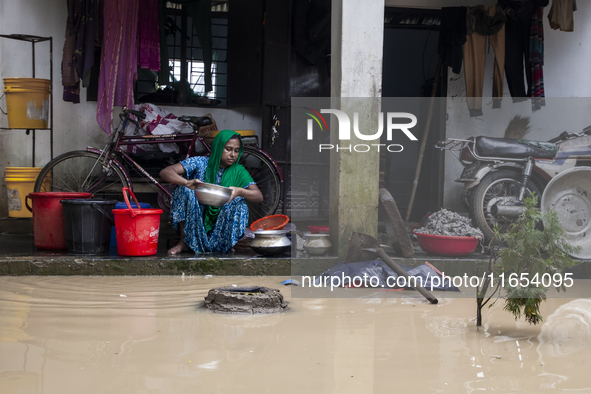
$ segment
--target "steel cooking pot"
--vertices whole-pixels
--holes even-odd
[[[287,236],[287,231],[283,230],[263,230],[254,232],[255,237],[250,246],[256,253],[267,256],[278,255],[287,252],[291,247],[291,242]]]

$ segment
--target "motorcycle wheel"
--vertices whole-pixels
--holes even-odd
[[[521,205],[518,199],[521,186],[520,187],[521,174],[515,171],[507,170],[499,170],[490,173],[483,177],[479,184],[472,189],[469,210],[473,224],[481,229],[485,238],[485,245],[488,245],[494,236],[494,225],[497,224],[501,232],[506,231],[511,224],[517,219],[513,217],[494,217],[491,212],[491,208],[496,204],[505,205]],[[527,185],[525,198],[535,193],[538,199],[542,196],[539,189],[530,179]]]

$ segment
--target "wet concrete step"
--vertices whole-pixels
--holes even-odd
[[[4,217],[0,219],[0,233],[15,234],[32,234],[33,232],[32,218],[18,218]]]

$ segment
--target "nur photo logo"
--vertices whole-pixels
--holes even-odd
[[[381,148],[385,148],[389,152],[395,153],[403,151],[404,147],[400,144],[387,144],[379,143],[384,131],[384,117],[386,120],[386,137],[387,141],[392,141],[394,133],[400,131],[411,141],[417,141],[416,136],[409,130],[417,125],[417,119],[415,115],[405,112],[390,112],[378,114],[378,128],[376,132],[370,134],[362,133],[359,127],[359,112],[353,112],[353,127],[351,127],[351,121],[349,115],[343,111],[334,109],[321,109],[318,111],[308,107],[303,107],[307,112],[303,112],[310,117],[307,121],[307,140],[314,140],[314,129],[329,132],[328,124],[322,114],[333,114],[336,118],[338,122],[338,138],[341,143],[336,145],[323,143],[319,144],[319,151],[328,150],[355,152],[363,153],[375,149],[379,153]],[[352,136],[351,129],[356,139],[364,141],[373,141],[376,143],[348,144],[344,142],[350,141]]]

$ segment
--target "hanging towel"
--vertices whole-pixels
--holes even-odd
[[[543,74],[544,50],[543,19],[543,10],[540,6],[534,13],[532,17],[530,36],[530,61],[532,69],[532,84],[531,88],[532,108],[534,112],[545,106],[545,98]]]
[[[99,81],[97,109],[97,120],[100,126],[107,134],[111,134],[112,114],[113,106],[125,106],[132,109],[134,104],[133,93],[133,85],[137,75],[137,28],[139,0],[104,0],[104,28]]]

